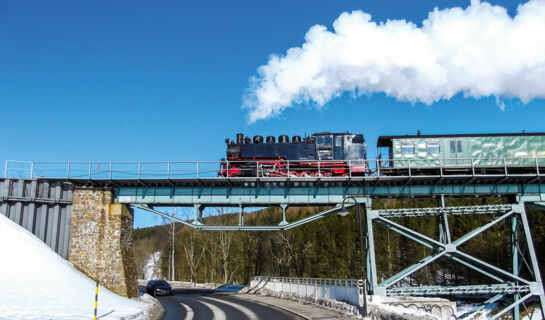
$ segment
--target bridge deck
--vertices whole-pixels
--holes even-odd
[[[301,185],[313,186],[320,185],[337,185],[349,186],[353,185],[380,186],[423,185],[441,185],[496,184],[534,184],[545,183],[545,174],[533,174],[477,175],[455,175],[441,176],[435,175],[401,176],[384,176],[342,177],[232,177],[182,178],[105,178],[41,177],[37,179],[69,181],[79,185],[125,187],[170,187],[174,186],[187,187],[193,186],[197,187],[206,186],[237,186],[244,187],[260,185],[292,185],[296,186]]]

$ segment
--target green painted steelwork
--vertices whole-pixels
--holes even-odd
[[[392,139],[392,148],[390,157],[392,160],[391,167],[408,167],[410,162],[410,168],[438,166],[445,166],[468,167],[474,166],[481,167],[492,166],[497,167],[510,166],[518,166],[535,167],[536,163],[540,166],[545,166],[545,135],[521,135],[517,136],[493,136],[429,137],[412,137]],[[414,145],[414,153],[408,154],[401,152],[405,143],[408,151],[410,145]],[[434,143],[439,143],[439,153],[429,153],[436,151]]]
[[[300,205],[334,205],[342,203],[344,198],[350,196],[393,197],[403,196],[408,197],[420,197],[446,195],[459,196],[523,195],[532,197],[533,201],[545,201],[545,184],[460,184],[458,185],[418,185],[386,186],[330,187],[326,186],[310,187],[278,187],[266,186],[244,187],[170,187],[121,187],[115,189],[115,201],[121,203],[166,205],[170,204],[192,206],[196,204],[230,206],[262,206],[279,204]]]

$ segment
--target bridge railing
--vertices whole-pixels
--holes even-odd
[[[357,308],[358,312],[364,305],[364,296],[365,284],[363,280],[353,279],[308,278],[276,277],[271,277],[257,276],[251,278],[249,289],[252,292],[257,292],[264,289],[270,294],[278,296],[299,299],[308,302],[318,303],[323,302],[328,303],[323,300],[333,300],[346,303]]]
[[[337,161],[287,161],[283,160],[233,161],[175,161],[153,162],[41,162],[6,160],[0,162],[0,177],[9,178],[35,178],[102,179],[200,179],[224,177],[286,178],[294,179],[301,178],[323,177],[345,179],[349,177],[370,177],[386,175],[403,177],[421,175],[455,175],[472,177],[487,174],[492,174],[508,176],[513,174],[539,176],[545,172],[545,158],[527,157],[517,158],[478,158],[468,159],[464,158],[420,159],[380,159]]]

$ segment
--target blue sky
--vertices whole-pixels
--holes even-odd
[[[376,140],[379,135],[415,133],[465,133],[543,131],[543,100],[532,101],[525,105],[517,100],[507,101],[503,112],[493,98],[467,99],[460,95],[430,106],[400,102],[381,94],[356,99],[347,94],[330,102],[321,110],[304,105],[288,109],[279,117],[248,124],[246,111],[241,109],[241,100],[250,78],[272,53],[283,54],[288,48],[302,45],[307,30],[317,23],[329,28],[340,13],[358,9],[372,14],[374,20],[406,19],[419,24],[434,7],[468,6],[469,1],[333,1],[300,0],[290,1],[3,1],[0,5],[0,115],[2,126],[0,160],[10,159],[44,161],[148,161],[171,160],[219,160],[225,153],[224,139],[242,131],[250,135],[309,134],[319,131],[348,131],[365,134],[370,156],[374,156]],[[507,8],[514,15],[518,1],[490,1]],[[148,224],[152,220],[136,216],[136,227]]]

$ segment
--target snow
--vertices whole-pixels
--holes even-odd
[[[4,216],[0,214],[0,255],[2,259],[0,266],[0,319],[22,319],[26,320],[43,319],[92,319],[94,314],[95,282],[77,270],[68,262],[58,255],[39,239],[29,232]],[[139,299],[129,299],[118,296],[100,285],[98,299],[98,315],[103,319],[145,319],[156,301],[152,297],[145,295]]]
[[[543,318],[541,314],[541,310],[538,308],[537,307],[534,311],[532,316],[530,318],[530,315],[527,315],[522,318],[522,320],[543,320]]]
[[[159,262],[160,264],[161,252],[159,251],[156,252],[150,255],[144,267],[144,271],[143,272],[144,276],[144,280],[161,279],[162,277]]]
[[[474,320],[484,320],[489,319],[491,315],[493,310],[497,307],[497,303],[492,303],[482,310],[477,312],[472,315],[469,319]],[[457,308],[458,312],[458,315],[462,315],[466,313],[471,311],[480,305],[481,304],[475,303],[468,303],[458,302]]]

